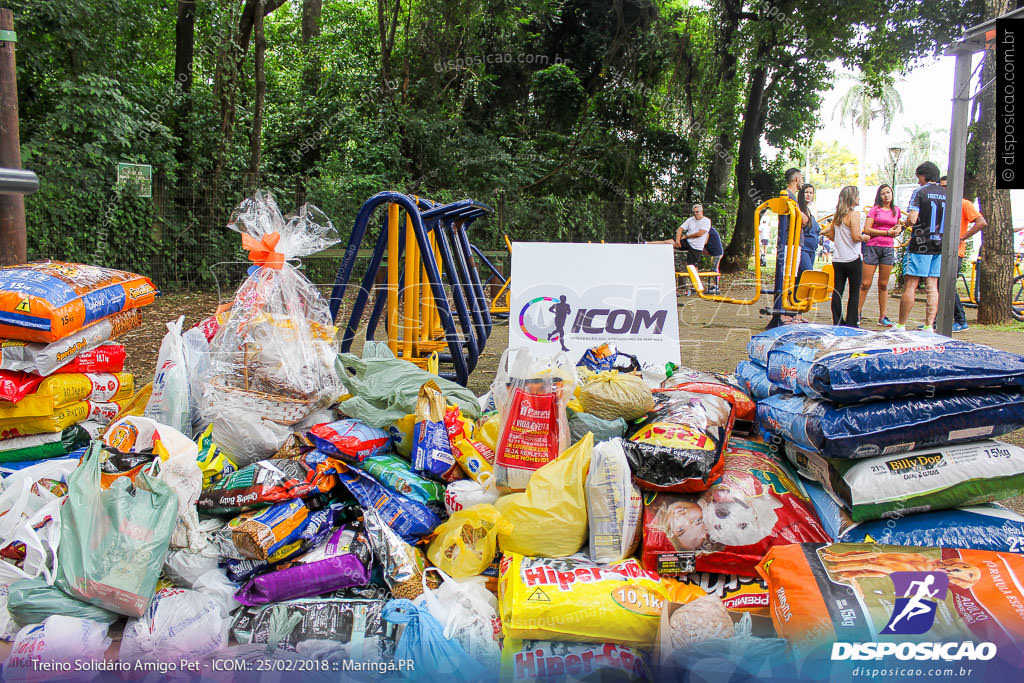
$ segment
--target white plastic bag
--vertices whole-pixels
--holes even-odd
[[[210,422],[203,418],[201,408],[202,403],[203,387],[209,375],[209,344],[202,330],[196,326],[185,332],[182,336],[182,346],[185,357],[190,393],[191,436],[195,436],[202,433]]]
[[[160,347],[153,384],[152,394],[146,406],[144,415],[162,424],[168,425],[183,433],[192,434],[192,422],[190,408],[190,391],[187,365],[182,338],[182,328],[184,321],[184,315],[175,322],[166,324],[167,330]]]
[[[497,598],[484,586],[485,578],[479,576],[457,581],[435,567],[430,567],[423,571],[423,583],[424,593],[415,601],[418,606],[427,610],[444,627],[444,638],[457,641],[469,656],[491,671],[497,671],[500,663],[500,651],[499,642],[501,627],[497,612]],[[441,586],[434,591],[427,588],[427,572],[436,572],[442,581]]]
[[[500,414],[500,420],[494,468],[496,485],[503,492],[524,490],[533,472],[554,459],[572,443],[566,413],[566,405],[573,395],[576,379],[576,370],[563,352],[549,358],[535,357],[527,347],[508,348],[502,355],[490,393]]]
[[[4,584],[0,584],[0,640],[8,642],[14,639],[18,632],[20,627],[14,622],[7,608],[8,600],[8,585]]]
[[[183,659],[198,660],[216,652],[228,644],[229,620],[225,618],[218,600],[194,590],[165,589],[157,593],[143,617],[129,620],[124,630],[118,658],[124,661],[177,661]]]
[[[589,528],[589,558],[597,564],[608,564],[622,560],[631,555],[639,542],[642,525],[643,507],[641,491],[633,484],[630,468],[619,437],[594,445],[585,487]]]
[[[41,577],[49,584],[53,585],[57,563],[57,550],[61,536],[60,519],[60,506],[65,496],[54,495],[46,486],[34,485],[40,480],[66,481],[67,476],[77,467],[77,460],[55,460],[41,462],[13,473],[3,480],[3,489],[0,493],[0,550],[12,544],[23,544],[25,556],[20,569],[12,563],[0,561],[0,583],[7,585],[21,579]]]
[[[6,681],[31,679],[35,680],[54,679],[54,674],[35,669],[33,662],[65,662],[69,663],[100,660],[111,643],[111,639],[107,637],[108,625],[90,620],[60,615],[49,616],[42,624],[27,625],[18,632],[4,667],[4,677]]]
[[[192,588],[217,602],[222,611],[222,615],[226,617],[242,605],[234,598],[239,587],[230,581],[223,570],[216,568],[203,573],[193,584]]]

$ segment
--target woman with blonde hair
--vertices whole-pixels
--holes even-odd
[[[859,189],[854,186],[845,186],[840,192],[837,205],[832,222],[825,235],[834,242],[833,264],[835,281],[831,304],[833,324],[854,327],[859,327],[859,311],[862,270],[862,244],[869,237],[861,232],[861,213],[856,210],[859,200]],[[846,289],[849,283],[849,292],[845,319],[843,315],[842,296]]]

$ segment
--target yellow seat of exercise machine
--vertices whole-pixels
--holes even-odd
[[[834,282],[834,276],[831,266],[826,266],[827,270],[807,270],[800,275],[796,289],[796,299],[802,302],[807,301],[815,303],[830,301]]]

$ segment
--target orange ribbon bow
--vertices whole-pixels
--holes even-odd
[[[249,252],[249,260],[257,265],[273,269],[281,269],[285,260],[283,254],[275,250],[281,236],[277,231],[263,235],[259,242],[245,232],[241,234],[243,248]]]

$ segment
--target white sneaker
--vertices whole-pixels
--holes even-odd
[[[906,331],[906,325],[904,324],[897,324],[899,323],[892,325],[890,329],[894,331]]]

